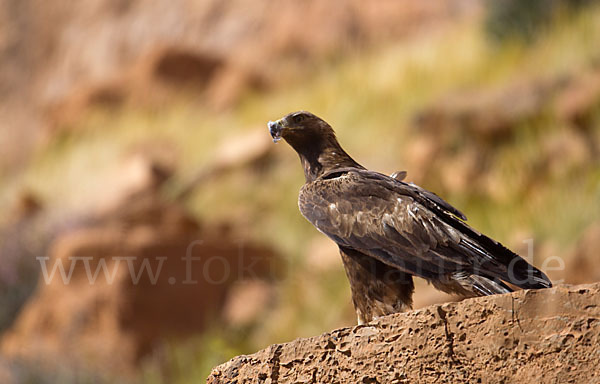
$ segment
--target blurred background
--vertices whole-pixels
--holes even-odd
[[[285,144],[273,145],[265,123],[302,108],[317,114],[333,125],[344,148],[366,167],[384,172],[408,170],[408,179],[442,196],[469,216],[469,223],[530,259],[558,282],[583,283],[600,279],[600,4],[583,0],[451,0],[443,2],[399,0],[350,1],[94,0],[82,1],[0,0],[0,307],[0,383],[195,383],[204,381],[212,367],[236,355],[251,353],[266,346],[355,324],[350,292],[335,246],[300,216],[295,199],[304,179],[296,154]],[[414,307],[453,300],[418,280]]]

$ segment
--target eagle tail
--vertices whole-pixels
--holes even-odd
[[[473,271],[475,275],[484,276],[492,276],[493,280],[497,282],[503,280],[522,289],[540,289],[552,287],[552,283],[545,273],[530,264],[523,258],[510,250],[500,243],[483,234],[479,233],[464,222],[456,218],[461,216],[451,211],[453,215],[445,214],[439,216],[444,222],[461,232],[464,236],[454,249],[463,254],[467,254],[479,261],[478,270]]]
[[[527,262],[527,261],[501,244],[484,235],[472,232],[471,235],[478,240],[472,241],[464,239],[459,246],[472,254],[480,256],[483,260],[487,260],[481,267],[489,274],[524,289],[539,289],[552,287],[551,281],[543,272]],[[493,281],[500,281],[496,279]]]

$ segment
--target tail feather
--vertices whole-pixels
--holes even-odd
[[[473,292],[481,296],[484,296],[496,294],[501,294],[513,292],[513,290],[501,281],[488,278],[483,276],[477,275],[470,275],[467,280],[472,287],[473,288]]]
[[[480,233],[458,218],[466,219],[449,210],[450,214],[445,212],[439,216],[443,221],[457,230],[462,234],[462,238],[456,249],[458,252],[464,252],[483,262],[479,267],[483,270],[479,271],[474,271],[476,275],[492,276],[495,281],[503,280],[521,288],[528,289],[535,289],[548,288],[552,287],[552,283],[548,277],[540,270],[531,265],[524,259],[504,246],[500,243]]]
[[[476,235],[474,241],[465,240],[461,241],[459,247],[471,254],[476,255],[486,261],[480,266],[482,271],[474,271],[478,275],[492,275],[496,280],[500,279],[524,289],[539,289],[552,287],[551,281],[543,272],[527,262],[527,261],[501,244],[484,235],[472,233]]]

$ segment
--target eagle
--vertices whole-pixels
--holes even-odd
[[[284,139],[299,155],[304,170],[305,182],[299,193],[298,203],[301,214],[320,231],[338,245],[346,274],[349,280],[352,298],[359,324],[367,323],[379,317],[412,309],[412,297],[414,290],[413,276],[421,277],[441,291],[465,297],[482,296],[512,292],[511,286],[526,289],[538,289],[551,287],[552,283],[544,273],[504,246],[467,225],[465,215],[435,194],[412,183],[403,182],[406,172],[397,172],[390,176],[366,169],[349,156],[340,145],[331,126],[322,119],[305,110],[291,113],[276,121],[268,121],[268,128],[274,142]]]

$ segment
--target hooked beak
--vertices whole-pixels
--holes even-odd
[[[281,140],[281,136],[283,128],[282,124],[281,124],[280,120],[274,122],[269,120],[268,125],[269,131],[273,139],[273,142],[276,143]]]

